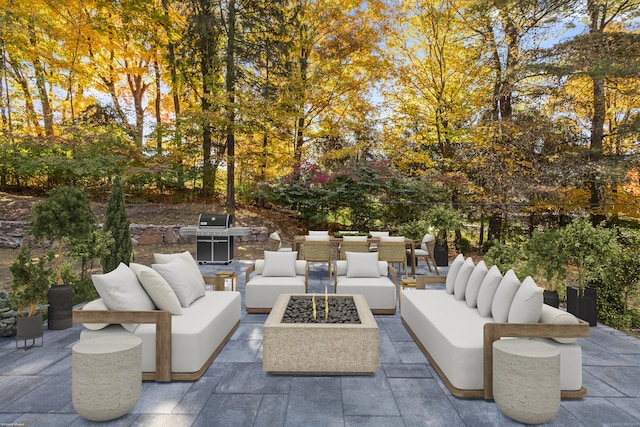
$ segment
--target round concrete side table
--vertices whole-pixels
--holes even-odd
[[[74,408],[83,417],[92,421],[104,421],[116,419],[128,413],[136,404],[140,396],[142,384],[142,373],[141,362],[142,358],[140,338],[123,334],[94,338],[83,340],[74,345],[72,351],[72,400]]]
[[[560,409],[560,352],[552,346],[538,341],[522,339],[504,339],[493,342],[493,396],[496,404],[503,413],[514,420],[527,424],[538,424],[546,422],[554,418]]]

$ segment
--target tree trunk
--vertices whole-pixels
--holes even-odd
[[[235,199],[235,98],[235,33],[236,19],[235,0],[228,0],[228,33],[227,44],[226,67],[226,88],[228,100],[227,112],[228,116],[227,136],[226,140],[227,150],[227,183],[226,208],[228,213],[233,214],[236,208]]]

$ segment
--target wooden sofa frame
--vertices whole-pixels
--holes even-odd
[[[259,314],[267,314],[271,312],[271,308],[255,308],[245,307],[246,313]],[[250,281],[250,277],[251,273],[255,271],[255,262],[250,264],[245,271],[245,286]],[[305,293],[308,293],[308,287],[309,267],[309,263],[307,263],[305,269]]]
[[[589,336],[589,324],[578,318],[579,324],[551,324],[529,323],[488,323],[484,325],[483,340],[483,358],[484,380],[483,389],[478,390],[460,389],[453,386],[426,348],[419,340],[416,335],[402,317],[402,323],[453,395],[460,398],[493,400],[493,342],[505,337],[556,338],[585,338]],[[586,397],[586,389],[582,386],[580,390],[561,390],[561,399],[580,399]],[[425,284],[444,284],[447,276],[426,276],[421,278]]]
[[[172,353],[172,333],[171,312],[163,310],[137,311],[107,310],[96,311],[79,308],[73,310],[73,323],[80,323],[136,324],[156,324],[155,338],[156,344],[156,372],[142,372],[142,380],[163,382],[176,381],[194,381],[201,377],[228,341],[239,326],[240,320],[236,323],[221,343],[213,352],[202,367],[198,371],[189,373],[175,373],[171,371]],[[211,284],[216,281],[215,276],[204,276],[205,283]]]

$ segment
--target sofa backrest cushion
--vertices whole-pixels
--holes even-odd
[[[477,302],[479,290],[483,280],[488,271],[485,262],[482,260],[478,262],[478,263],[471,274],[469,278],[465,292],[465,300],[468,307],[473,308],[477,307]]]
[[[538,287],[532,278],[529,276],[524,279],[514,297],[509,311],[508,318],[508,323],[538,323],[541,314],[543,302],[543,293],[542,289]]]
[[[295,267],[296,275],[305,275],[306,271],[307,261],[305,260],[300,260],[296,259],[295,263]],[[263,259],[255,260],[255,273],[258,275],[262,275],[265,263]]]
[[[370,277],[375,278],[380,277],[380,274],[378,264],[378,252],[364,253],[354,252],[346,252],[347,270],[346,277]]]
[[[155,305],[158,309],[168,311],[175,315],[182,315],[182,308],[178,299],[175,293],[171,287],[163,277],[159,273],[148,266],[132,262],[128,265],[136,275],[139,281]]]
[[[171,261],[176,258],[180,258],[184,260],[187,264],[190,270],[194,273],[193,277],[198,277],[198,281],[205,289],[205,283],[199,268],[195,260],[189,251],[183,251],[185,252],[168,254],[154,253],[154,259],[156,264],[162,264],[167,263]]]
[[[196,300],[205,295],[205,287],[201,285],[200,279],[203,277],[200,273],[196,273],[190,269],[186,260],[176,257],[171,262],[160,264],[152,264],[152,268],[160,274],[174,291],[182,307],[188,307]]]
[[[468,257],[460,268],[456,277],[454,285],[454,295],[455,299],[460,300],[464,300],[465,296],[465,293],[469,278],[475,267],[472,257]]]
[[[293,251],[289,252],[269,251],[264,251],[264,264],[262,272],[262,276],[267,277],[296,277],[296,271],[295,266],[298,253]]]
[[[152,301],[142,287],[135,274],[128,266],[121,262],[115,270],[105,274],[92,274],[92,280],[97,291],[106,306],[111,310],[153,310],[156,308]],[[134,332],[138,324],[122,324],[123,327],[130,332]]]
[[[477,303],[477,310],[482,317],[490,317],[492,304],[497,288],[502,278],[502,275],[498,267],[494,265],[488,271],[483,280],[478,294]]]
[[[345,260],[339,260],[335,262],[335,274],[338,276],[347,276],[347,268],[348,262]],[[378,266],[379,276],[388,276],[388,261],[378,261]]]
[[[447,293],[454,294],[455,280],[459,270],[464,262],[464,256],[460,253],[454,260],[450,266],[449,271],[447,275],[445,284]]]
[[[520,281],[517,277],[514,271],[510,268],[504,275],[496,291],[492,304],[491,310],[494,321],[502,323],[507,322],[510,308],[515,295],[518,290],[520,285]]]
[[[543,304],[539,321],[539,323],[552,324],[579,324],[578,319],[573,315],[569,313],[550,306],[545,304]],[[571,343],[575,342],[578,338],[551,338],[556,341],[562,343]]]
[[[405,237],[403,236],[380,236],[380,242],[403,242],[405,241]]]

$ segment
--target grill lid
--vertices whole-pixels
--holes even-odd
[[[198,221],[198,227],[203,228],[210,228],[225,229],[231,227],[233,224],[233,220],[232,215],[226,214],[214,214],[200,213]]]

